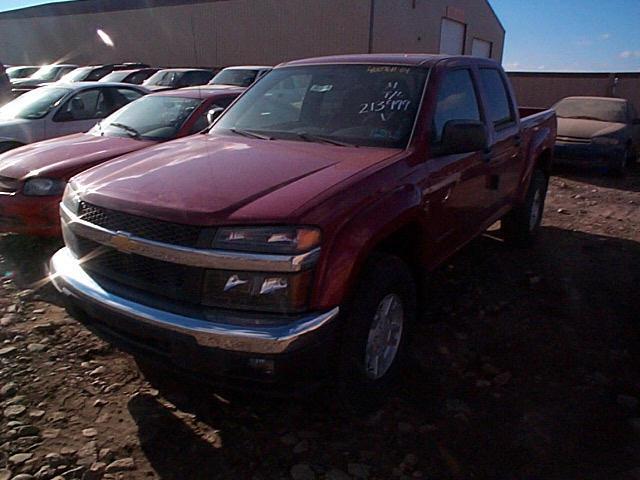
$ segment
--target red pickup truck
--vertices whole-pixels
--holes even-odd
[[[496,62],[480,58],[398,54],[338,56],[295,61],[280,65],[240,96],[216,121],[208,134],[178,140],[125,156],[72,178],[60,206],[65,247],[54,255],[50,264],[52,282],[69,300],[70,311],[96,332],[145,360],[152,358],[206,378],[294,385],[336,374],[355,391],[374,393],[386,386],[400,366],[411,322],[416,321],[417,287],[424,272],[435,268],[500,218],[506,240],[526,243],[540,226],[552,158],[557,123],[553,111],[523,112],[517,108],[507,77]]]

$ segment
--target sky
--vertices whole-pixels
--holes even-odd
[[[504,65],[507,70],[546,71],[640,71],[640,0],[489,0],[506,29],[504,56]],[[24,7],[48,2],[44,0],[0,0],[0,11]]]

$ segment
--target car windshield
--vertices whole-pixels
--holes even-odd
[[[132,72],[128,71],[123,71],[125,70],[121,71],[115,71],[105,76],[98,81],[102,82],[121,82]]]
[[[230,85],[242,87],[249,87],[255,80],[258,72],[257,70],[243,69],[223,69],[208,83],[211,85]]]
[[[187,120],[203,101],[199,99],[170,96],[152,96],[141,98],[125,106],[95,126],[90,132],[95,135],[118,136],[126,136],[139,139],[159,140],[159,141],[171,139],[176,135]]]
[[[567,118],[597,120],[607,122],[626,123],[626,103],[604,99],[573,99],[571,98],[560,101],[555,107],[556,115],[561,118]]]
[[[211,131],[266,138],[378,147],[405,148],[411,134],[427,76],[427,70],[423,68],[391,65],[377,65],[345,64],[334,65],[287,67],[274,70],[248,90],[220,119]]]
[[[85,80],[94,68],[90,67],[80,67],[82,68],[77,68],[62,76],[59,81],[62,83],[69,82],[76,82]]]
[[[144,85],[151,86],[172,86],[176,85],[185,72],[181,71],[161,71],[156,73],[144,82]]]
[[[38,80],[46,81],[50,81],[55,80],[57,74],[62,67],[54,65],[45,66],[40,68],[37,72],[33,74],[30,78]]]
[[[7,69],[6,73],[10,79],[16,79],[27,78],[31,75],[35,73],[38,69],[37,67],[12,67]]]
[[[60,103],[61,101],[71,90],[66,88],[52,87],[43,87],[26,93],[0,108],[0,120],[25,119],[36,119],[44,117],[50,111]]]

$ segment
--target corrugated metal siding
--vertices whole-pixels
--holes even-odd
[[[640,73],[617,74],[613,73],[526,73],[510,72],[509,76],[520,105],[543,108],[549,107],[561,99],[570,96],[614,96],[628,99],[633,102],[639,112],[640,110]],[[618,81],[614,91],[614,80],[617,76]]]
[[[442,18],[447,16],[447,7],[453,7],[464,14],[462,21],[466,24],[465,54],[471,54],[472,41],[475,37],[492,43],[492,58],[501,62],[504,42],[504,32],[500,23],[488,3],[478,0],[375,0],[373,52],[432,53],[439,53],[440,34]]]
[[[296,58],[341,53],[367,52],[369,36],[369,0],[322,0],[229,0],[229,1],[103,13],[20,19],[0,20],[0,50],[3,56],[2,61],[9,64],[33,64],[63,61],[83,64],[122,61],[142,61],[157,65],[200,65],[219,66],[250,63],[273,64]],[[99,42],[95,33],[97,28],[102,28],[112,36],[117,47],[109,48]]]

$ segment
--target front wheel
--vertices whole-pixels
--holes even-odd
[[[416,308],[416,295],[414,279],[408,267],[400,258],[390,255],[375,255],[365,267],[346,318],[341,349],[340,371],[342,379],[341,385],[343,393],[347,392],[348,400],[371,402],[387,389],[396,377],[405,354],[409,326],[414,320]]]
[[[534,240],[541,224],[548,185],[548,177],[543,171],[536,169],[533,173],[524,203],[514,209],[502,219],[502,225],[501,227],[505,241],[512,244],[521,245],[528,245]]]

